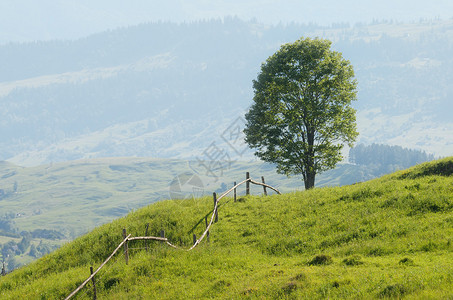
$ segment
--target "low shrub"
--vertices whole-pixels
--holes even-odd
[[[320,255],[315,256],[312,260],[308,262],[308,265],[312,266],[313,265],[328,265],[333,263],[333,261],[331,257],[327,255],[322,254]]]

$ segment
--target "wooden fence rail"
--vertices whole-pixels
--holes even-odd
[[[249,173],[247,172],[245,180],[235,185],[231,188],[222,194],[221,196],[214,200],[214,210],[209,223],[205,230],[198,240],[195,241],[193,245],[188,251],[189,251],[196,247],[204,238],[208,233],[210,228],[215,220],[217,215],[218,205],[219,201],[233,191],[235,191],[237,187],[245,183],[248,184],[248,183],[252,183],[256,185],[260,185],[271,189],[275,191],[276,193],[281,194],[280,191],[279,191],[271,186],[264,183],[258,182],[253,180],[249,177]],[[248,185],[246,188],[246,194],[250,191],[250,187]]]
[[[243,184],[246,183],[246,195],[249,195],[250,191],[250,183],[263,186],[264,194],[267,195],[266,187],[273,190],[280,195],[280,191],[264,182],[264,177],[262,177],[262,182],[258,182],[251,179],[248,171],[246,174],[246,179],[238,183],[234,182],[234,186],[217,198],[216,193],[213,193],[214,207],[209,224],[206,216],[205,219],[206,228],[202,235],[197,239],[195,234],[193,234],[193,245],[188,249],[184,249],[176,246],[169,242],[167,238],[163,237],[165,232],[161,231],[161,237],[148,236],[136,237],[131,237],[131,234],[126,236],[126,229],[123,229],[123,240],[106,260],[93,272],[91,266],[91,275],[75,290],[64,299],[67,300],[71,298],[83,288],[91,279],[94,285],[94,277],[101,269],[116,253],[123,245],[125,250],[126,265],[128,262],[128,242],[138,240],[147,240],[145,241],[153,240],[162,242],[166,242],[167,245],[176,249],[182,249],[188,251],[190,251],[196,247],[207,236],[209,241],[209,230],[213,223],[217,222],[218,218],[218,213],[219,201],[233,191],[234,191],[234,200],[236,203],[236,189]],[[95,286],[94,287],[94,299],[96,299],[96,295]],[[149,223],[146,226],[146,233],[147,235]],[[145,249],[149,249],[147,245]]]
[[[79,291],[96,275],[100,270],[116,253],[121,247],[122,245],[126,243],[128,239],[131,235],[129,234],[117,247],[107,259],[97,268],[95,272],[92,273],[90,277],[89,277],[75,290],[69,295],[64,299],[66,300],[71,298]]]
[[[128,241],[141,240],[153,240],[165,242],[169,240],[167,238],[157,237],[149,236],[145,236],[143,237],[132,237],[128,238]]]
[[[260,185],[264,187],[269,188],[273,190],[278,194],[280,195],[281,194],[279,190],[267,184],[266,184],[263,182],[258,182],[251,179],[250,178],[250,182],[256,185]],[[262,177],[262,180],[264,181],[264,177]]]

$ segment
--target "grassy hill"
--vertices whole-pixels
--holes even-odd
[[[224,169],[215,171],[217,178],[207,173],[197,162],[173,159],[131,158],[108,158],[104,159],[90,159],[23,168],[7,162],[0,162],[0,262],[9,256],[8,269],[16,268],[52,251],[61,245],[103,224],[125,215],[131,211],[150,204],[161,199],[173,199],[188,197],[201,197],[205,195],[211,195],[213,191],[222,192],[235,181],[243,179],[246,171],[250,172],[253,178],[271,178],[273,185],[285,192],[293,191],[301,187],[302,183],[299,178],[288,179],[284,176],[275,174],[275,167],[261,162],[235,162],[223,165]],[[333,170],[320,175],[317,182],[318,186],[331,185],[342,185],[373,178],[372,171],[368,172],[366,167],[344,164]],[[184,180],[189,179],[194,174],[199,181],[198,185],[182,184]],[[15,248],[22,242],[20,249]]]
[[[309,191],[288,193],[282,195],[241,197],[237,203],[226,198],[219,210],[219,222],[213,225],[209,242],[203,241],[200,246],[189,252],[171,248],[158,242],[149,244],[150,250],[146,252],[144,242],[129,242],[131,252],[129,264],[125,265],[124,254],[118,253],[96,277],[98,299],[241,298],[382,298],[403,297],[424,299],[453,297],[453,168],[453,157],[425,164],[366,182],[349,186],[317,188]],[[203,217],[212,210],[212,197],[157,202],[98,228],[29,265],[0,278],[0,298],[5,299],[49,299],[64,298],[90,275],[89,266],[98,267],[122,240],[121,232],[124,227],[134,236],[143,236],[148,222],[150,235],[157,235],[162,228],[171,242],[186,249],[192,244],[192,232],[199,236],[204,230]],[[90,284],[77,295],[76,299],[88,299],[93,296]]]
[[[195,162],[175,159],[129,158],[105,158],[65,162],[25,168],[6,162],[0,162],[0,204],[2,208],[0,218],[6,215],[11,217],[17,232],[39,229],[55,230],[71,239],[113,219],[123,216],[132,210],[145,206],[162,199],[175,198],[171,190],[172,181],[179,176],[190,174],[197,174],[200,180],[200,190],[195,196],[211,195],[213,191],[222,192],[235,181],[244,180],[246,171],[250,172],[253,177],[258,179],[262,176],[273,180],[272,184],[285,193],[303,188],[303,183],[300,178],[294,177],[289,179],[285,176],[276,174],[274,166],[257,161],[251,162],[233,162],[220,171],[216,171],[217,179],[210,175]],[[373,172],[367,172],[365,167],[346,164],[317,176],[317,186],[343,185],[374,178]],[[188,187],[179,191],[182,197],[192,197],[193,190]]]

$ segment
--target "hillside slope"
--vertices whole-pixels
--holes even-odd
[[[158,242],[149,244],[150,250],[146,253],[143,242],[130,242],[131,254],[128,266],[122,254],[117,254],[95,278],[98,298],[120,299],[143,298],[167,299],[190,298],[373,298],[405,297],[412,298],[453,298],[453,240],[453,157],[442,160],[424,164],[370,181],[346,187],[322,188],[280,195],[241,197],[238,202],[223,201],[219,211],[219,222],[212,227],[209,243],[205,241],[191,252],[174,249]],[[192,232],[198,235],[204,230],[204,217],[212,208],[212,197],[179,201],[162,201],[131,213],[127,216],[100,227],[45,257],[0,279],[0,295],[2,299],[31,298],[52,299],[65,297],[89,276],[89,266],[98,267],[120,242],[123,227],[134,236],[143,236],[148,222],[150,235],[157,235],[163,228],[169,240],[180,247],[188,249],[192,241]],[[92,298],[92,288],[90,284],[77,295],[78,300]]]
[[[272,179],[273,184],[283,192],[289,192],[302,188],[302,180],[298,177],[289,178],[275,173],[275,166],[258,161],[240,162],[220,162],[221,166],[212,162],[216,169],[208,173],[199,162],[170,159],[136,158],[105,158],[75,161],[23,168],[6,162],[0,162],[0,261],[7,258],[7,269],[12,270],[30,262],[55,249],[59,246],[101,225],[128,214],[132,210],[137,209],[163,199],[196,198],[225,191],[228,186],[244,177],[246,172],[250,172],[251,176],[258,179],[263,176],[267,179]],[[317,186],[345,185],[377,177],[368,166],[342,164],[335,169],[321,174],[317,179]]]
[[[303,184],[299,176],[289,179],[285,176],[276,174],[274,166],[259,161],[247,162],[222,162],[224,169],[218,169],[208,174],[198,162],[173,159],[133,158],[106,158],[75,161],[24,168],[5,162],[0,162],[0,203],[2,210],[0,214],[0,221],[6,218],[11,221],[16,233],[38,229],[56,230],[68,238],[72,239],[100,225],[122,216],[133,210],[162,199],[211,195],[213,191],[222,192],[235,181],[239,181],[244,178],[246,171],[258,179],[262,176],[273,179],[273,184],[283,192],[287,192],[302,188]],[[366,167],[345,164],[319,175],[317,182],[318,186],[349,184],[373,178],[373,173],[367,173]],[[181,179],[194,174],[199,180],[198,191],[194,191],[194,186],[173,186],[178,178]]]

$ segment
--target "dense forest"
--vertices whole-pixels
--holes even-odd
[[[373,170],[376,176],[378,176],[398,170],[406,169],[412,166],[429,161],[434,160],[434,156],[423,151],[404,148],[400,146],[394,146],[379,144],[374,144],[368,145],[360,144],[355,147],[351,148],[349,152],[349,161],[354,164],[366,166],[371,170]]]

